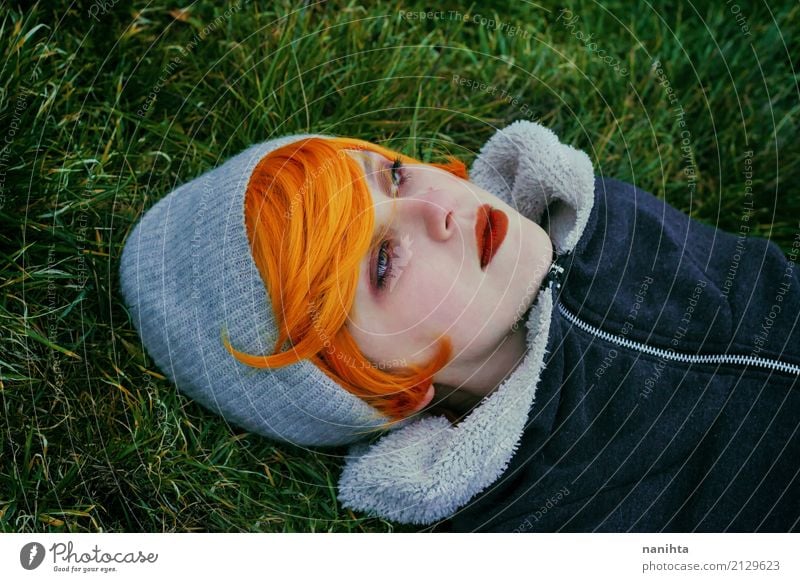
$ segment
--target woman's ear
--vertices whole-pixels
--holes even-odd
[[[432,382],[425,396],[416,408],[412,412],[412,414],[420,411],[426,407],[432,401],[435,394],[435,390]]]

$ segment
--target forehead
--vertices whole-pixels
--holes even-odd
[[[350,149],[345,151],[349,156],[361,164],[367,175],[380,169],[375,165],[380,162],[384,162],[387,158],[378,153],[366,150],[356,150]]]

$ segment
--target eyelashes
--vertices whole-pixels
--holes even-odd
[[[407,178],[401,159],[398,156],[394,161],[390,169],[390,177],[392,181],[392,184],[399,188],[402,185],[406,182]]]
[[[399,157],[397,157],[390,166],[381,172],[381,176],[387,187],[387,191],[391,192],[393,197],[397,197],[399,187],[405,184],[408,180],[404,165]]]
[[[411,250],[411,241],[409,235],[405,234],[401,239],[398,245],[393,245],[387,240],[380,244],[378,255],[378,264],[376,276],[377,280],[377,287],[381,290],[388,286],[389,293],[393,290],[405,267],[413,254]],[[391,248],[393,257],[388,253],[387,248]],[[383,267],[384,271],[380,272]],[[385,263],[382,263],[382,258]]]

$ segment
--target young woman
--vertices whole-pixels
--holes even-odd
[[[179,389],[236,424],[270,438],[316,446],[352,444],[339,485],[339,499],[347,507],[395,520],[457,531],[789,531],[799,528],[800,500],[800,331],[800,284],[794,265],[800,242],[788,259],[769,241],[731,235],[698,223],[634,185],[595,176],[587,155],[559,142],[550,130],[522,120],[496,133],[481,150],[468,175],[462,163],[426,164],[368,142],[317,135],[289,136],[253,147],[173,192],[149,211],[133,231],[122,255],[122,290],[147,350]]]

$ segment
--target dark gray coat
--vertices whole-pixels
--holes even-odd
[[[800,330],[800,283],[795,263],[800,252],[800,233],[786,258],[777,245],[748,235],[749,214],[743,212],[740,234],[729,234],[693,220],[647,192],[620,181],[596,177],[590,158],[535,122],[520,120],[495,133],[483,146],[470,171],[470,179],[546,229],[558,258],[524,317],[529,350],[510,376],[453,427],[443,415],[425,414],[374,443],[352,445],[338,486],[343,506],[399,522],[429,526],[434,531],[796,531],[800,517]]]
[[[800,279],[795,262],[800,251],[800,234],[786,257],[774,243],[747,235],[747,220],[737,236],[701,224],[641,189],[617,180],[596,178],[595,200],[589,222],[573,252],[558,258],[566,272],[552,291],[559,304],[552,312],[545,365],[520,445],[502,477],[447,520],[433,526],[433,531],[494,531],[783,532],[800,530]],[[750,364],[679,362],[670,355],[646,353],[630,341],[662,349],[668,354],[737,354],[751,357]],[[769,359],[757,365],[752,358]]]

